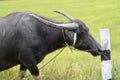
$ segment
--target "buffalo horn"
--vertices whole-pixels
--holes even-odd
[[[61,14],[67,18],[71,21],[72,21],[76,20],[71,16],[61,11],[57,10],[53,11],[60,14]]]
[[[49,25],[50,27],[54,27],[58,29],[66,29],[70,30],[78,28],[79,25],[78,24],[74,22],[64,23],[56,23],[43,18],[38,16],[34,14],[28,14],[31,16],[37,19],[45,24]]]

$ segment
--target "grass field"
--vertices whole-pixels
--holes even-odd
[[[89,28],[91,33],[98,42],[99,42],[99,37],[98,30],[102,28],[109,28],[111,32],[111,44],[112,70],[113,80],[120,80],[120,0],[0,0],[0,17],[2,17],[12,12],[21,11],[29,11],[45,16],[54,20],[61,21],[66,21],[66,19],[60,15],[57,14],[52,12],[54,10],[60,10],[65,12],[69,14],[74,17],[79,19],[86,23],[86,24]],[[101,80],[101,68],[100,57],[94,57],[89,54],[90,53],[74,50],[72,53],[67,47],[61,54],[45,67],[41,70],[40,71],[43,76],[43,80]],[[17,80],[19,70],[19,66],[17,66],[15,67],[10,69],[2,72],[0,72],[0,80]],[[48,55],[43,61],[43,62],[38,65],[39,67],[43,65],[47,62],[60,51],[58,50]],[[32,77],[28,71],[25,78],[25,80],[32,80]]]

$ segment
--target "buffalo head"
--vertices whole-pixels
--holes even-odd
[[[96,41],[91,35],[89,32],[89,30],[87,26],[81,21],[77,19],[75,19],[69,15],[63,12],[56,10],[58,11],[54,11],[56,12],[63,15],[70,20],[68,21],[70,22],[61,22],[63,23],[59,22],[55,22],[41,17],[35,16],[37,15],[29,14],[34,17],[35,17],[40,21],[50,26],[51,27],[53,27],[59,29],[64,29],[65,31],[65,33],[68,44],[80,50],[81,50],[89,52],[94,56],[100,55],[102,52],[100,45],[96,42]]]

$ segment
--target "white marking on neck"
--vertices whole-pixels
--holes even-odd
[[[76,43],[77,39],[77,33],[74,33],[73,40],[73,47]]]

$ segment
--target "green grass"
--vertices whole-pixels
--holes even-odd
[[[54,10],[60,10],[65,12],[69,14],[74,17],[79,19],[86,23],[86,24],[89,28],[91,33],[98,42],[99,42],[99,38],[98,29],[105,28],[109,28],[111,32],[111,42],[112,66],[113,80],[120,80],[120,0],[3,0],[1,1],[0,2],[0,17],[2,17],[12,12],[19,11],[29,11],[45,16],[54,20],[61,21],[66,21],[66,19],[60,15],[57,14],[52,12]],[[101,68],[100,57],[94,57],[92,56],[88,53],[80,51],[75,50],[77,51],[70,52],[70,51],[67,47],[62,53],[44,68],[41,70],[40,71],[43,76],[43,80],[101,80]],[[0,72],[0,80],[17,80],[19,70],[19,66],[18,66],[2,72]],[[38,65],[39,67],[43,65],[47,62],[54,56],[56,55],[59,50],[58,50],[47,56],[46,57],[43,61],[43,62]],[[27,72],[25,80],[32,80],[32,77],[29,72]]]

